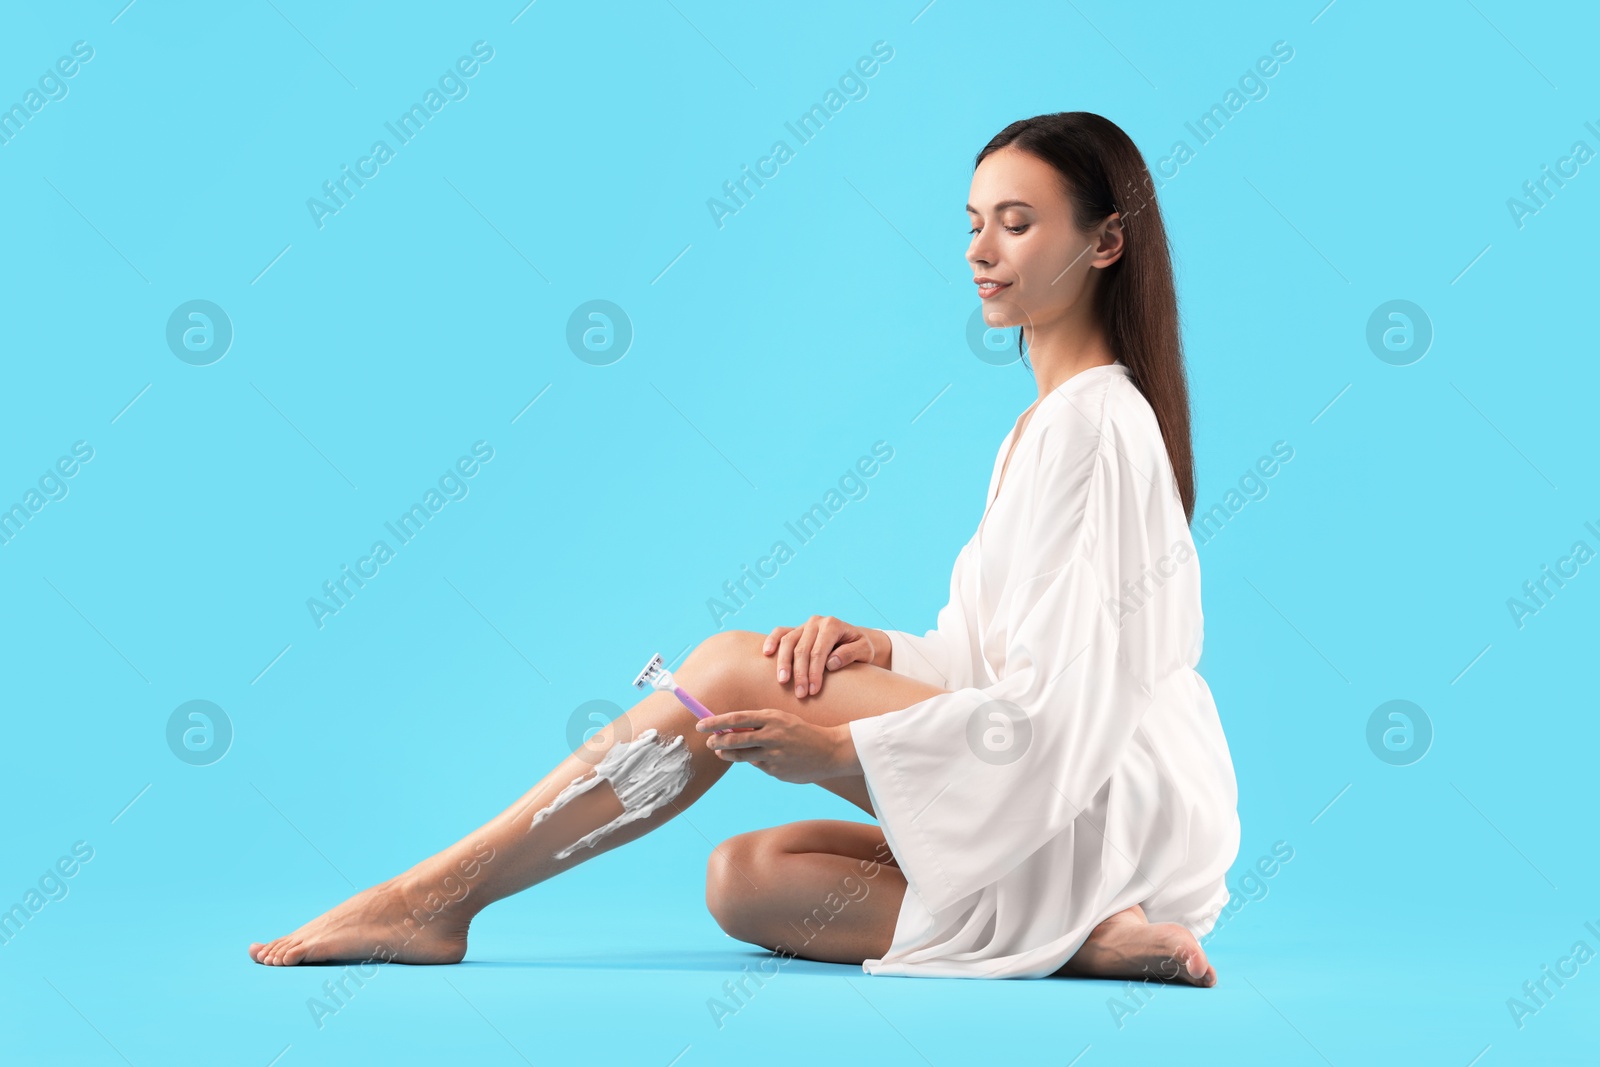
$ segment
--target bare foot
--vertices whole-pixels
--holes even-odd
[[[288,935],[266,943],[251,943],[248,952],[254,961],[263,965],[286,966],[313,963],[384,961],[417,964],[455,964],[465,957],[470,916],[439,896],[407,888],[398,878],[361,892]]]
[[[1108,918],[1098,925],[1071,960],[1056,973],[1082,976],[1177,981],[1204,987],[1214,986],[1217,981],[1216,969],[1209,964],[1200,944],[1185,927],[1176,923],[1149,923],[1142,908],[1137,904]]]

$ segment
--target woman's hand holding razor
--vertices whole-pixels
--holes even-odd
[[[707,744],[721,759],[731,762],[746,762],[782,781],[799,784],[862,773],[848,723],[831,727],[817,726],[795,714],[778,709],[765,708],[730,712],[697,720],[694,729],[707,736]]]

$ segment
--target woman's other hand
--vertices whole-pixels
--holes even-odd
[[[814,615],[800,627],[775,627],[765,640],[762,654],[776,657],[777,679],[780,685],[787,683],[792,677],[797,697],[802,698],[820,692],[825,671],[839,669],[852,662],[864,662],[887,668],[890,661],[891,648],[888,636],[883,630],[858,627],[831,616]]]

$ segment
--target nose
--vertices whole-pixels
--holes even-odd
[[[992,254],[984,233],[973,234],[965,257],[972,266],[986,269],[993,266],[994,261],[989,258]]]

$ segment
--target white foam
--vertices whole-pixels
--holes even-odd
[[[578,795],[607,779],[624,808],[624,813],[554,854],[556,859],[565,859],[579,848],[592,846],[598,840],[623,825],[649,816],[681,792],[691,777],[691,757],[680,734],[665,744],[658,742],[656,728],[648,728],[634,740],[615,744],[594,768],[591,776],[580,776],[563,789],[548,806],[534,816],[530,829]]]

